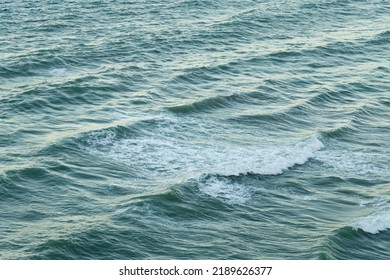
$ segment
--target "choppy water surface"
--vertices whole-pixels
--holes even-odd
[[[0,8],[0,259],[390,259],[390,2],[377,0],[346,1],[320,0],[255,1],[212,0],[107,1],[1,0]]]

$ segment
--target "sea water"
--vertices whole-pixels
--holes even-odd
[[[117,0],[0,0],[0,259],[390,259],[390,2],[378,0],[285,0],[281,1],[229,0]]]

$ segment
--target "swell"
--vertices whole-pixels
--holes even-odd
[[[39,166],[38,162],[22,168],[17,168],[9,170],[2,174],[1,181],[4,187],[4,192],[12,196],[17,194],[16,200],[33,199],[35,195],[38,199],[40,191],[40,188],[49,187],[55,187],[56,182],[60,185],[60,182],[64,180],[60,177],[54,176],[47,168],[43,166]]]
[[[4,109],[14,113],[37,113],[57,111],[57,112],[66,111],[79,107],[84,107],[88,105],[97,105],[105,103],[114,97],[113,93],[124,90],[125,85],[121,84],[113,84],[110,82],[103,82],[100,78],[95,75],[87,75],[71,80],[66,80],[59,83],[46,83],[43,85],[34,86],[29,89],[18,89],[18,94],[12,93],[2,98],[2,106]]]
[[[270,102],[273,103],[279,98],[277,96],[273,96],[267,92],[257,91],[246,93],[240,93],[222,96],[222,95],[205,98],[204,99],[187,104],[173,106],[166,108],[170,111],[174,113],[192,114],[197,113],[203,113],[212,112],[219,109],[228,108],[234,108],[239,105],[245,105],[243,106],[254,105],[260,105],[265,103],[269,104]]]
[[[192,248],[187,250],[188,235],[181,235],[180,232],[191,232],[195,235],[203,234],[197,230],[192,231],[188,225],[195,226],[199,223],[221,221],[225,212],[220,209],[229,209],[227,205],[214,204],[208,199],[202,198],[193,187],[193,183],[187,183],[186,185],[173,187],[168,190],[161,190],[157,192],[150,192],[137,196],[127,196],[108,213],[107,219],[103,222],[98,220],[87,227],[72,227],[71,231],[62,232],[56,236],[50,237],[39,243],[28,251],[31,259],[114,259],[125,258],[129,259],[168,258],[191,258],[198,257],[203,248],[196,248],[192,244]],[[173,235],[166,235],[165,232],[171,232]],[[205,242],[199,240],[199,245]],[[70,216],[67,223],[72,221]]]
[[[369,105],[358,106],[344,115],[344,121],[329,127],[321,128],[319,134],[326,139],[330,139],[337,140],[337,142],[353,143],[366,149],[371,148],[373,153],[377,149],[382,149],[382,152],[386,152],[386,148],[388,139],[385,135],[386,131],[390,131],[390,128],[385,121],[388,117],[387,111],[383,108],[371,104]]]
[[[388,103],[381,93],[385,91],[384,85],[374,85],[371,81],[359,82],[351,81],[336,86],[332,89],[326,88],[311,92],[308,98],[299,97],[295,97],[296,100],[288,100],[291,104],[287,106],[285,105],[279,107],[280,110],[271,110],[268,114],[266,110],[260,114],[242,115],[237,117],[245,119],[250,118],[261,120],[263,118],[272,117],[276,121],[281,121],[284,119],[288,122],[289,117],[301,117],[310,119],[314,119],[318,118],[320,122],[328,119],[328,121],[337,120],[337,119],[357,124],[361,121],[367,120],[380,122],[387,118],[387,111]],[[369,100],[365,96],[368,92],[373,95]],[[282,101],[285,104],[287,100]],[[323,114],[320,117],[319,113]],[[261,98],[261,94],[258,96]]]
[[[267,66],[272,66],[276,74],[278,67],[289,65],[294,65],[295,68],[297,64],[302,68],[313,69],[317,69],[321,67],[336,67],[345,65],[351,63],[359,63],[360,57],[365,57],[366,53],[374,53],[375,55],[369,59],[380,64],[380,59],[383,55],[378,49],[376,43],[376,38],[363,41],[338,42],[321,45],[312,48],[306,47],[296,50],[283,49],[269,53],[265,52],[261,55],[256,56],[244,54],[227,62],[219,63],[214,63],[214,65],[189,67],[169,80],[165,82],[168,85],[177,83],[199,85],[220,81],[224,76],[226,80],[235,77],[235,79],[245,74],[246,70],[250,68],[252,73],[258,71],[267,73]]]
[[[365,232],[360,230],[356,231],[350,227],[342,227],[342,228],[335,230],[332,235],[328,236],[324,242],[322,248],[323,252],[318,256],[323,259],[342,259],[346,260],[350,259],[371,260],[385,260],[390,258],[390,254],[386,249],[390,244],[390,233],[389,231],[374,235]]]
[[[14,55],[6,60],[4,64],[0,66],[0,77],[11,79],[21,77],[29,77],[40,76],[42,72],[44,72],[53,67],[60,68],[72,68],[78,65],[78,61],[76,57],[72,56],[64,55],[60,49],[54,48],[41,48],[43,49],[35,50],[31,51],[26,54]]]
[[[340,140],[346,138],[350,138],[350,137],[358,132],[359,131],[349,125],[343,125],[345,126],[341,126],[334,128],[325,130],[320,132],[320,135],[326,139],[328,139],[327,138]]]
[[[307,133],[313,125],[313,112],[305,103],[305,101],[290,101],[291,105],[283,106],[279,105],[274,108],[267,107],[263,108],[260,107],[250,110],[245,113],[239,112],[231,114],[232,115],[224,120],[228,122],[234,122],[241,124],[258,127],[264,127],[272,131],[276,131],[280,130],[287,131],[302,131]]]
[[[273,7],[272,3],[252,5],[247,13],[235,13],[220,20],[206,24],[200,28],[202,32],[190,34],[190,36],[183,37],[183,40],[176,41],[173,45],[178,47],[183,46],[185,47],[190,45],[202,49],[211,45],[218,49],[218,46],[237,45],[245,42],[245,45],[250,45],[256,41],[268,39],[275,40],[276,45],[279,43],[277,39],[283,39],[284,42],[300,37],[296,30],[302,30],[302,26],[310,26],[310,31],[313,27],[320,28],[323,24],[330,29],[337,29],[341,28],[346,20],[345,15],[349,16],[348,22],[360,21],[360,7],[351,3],[327,2],[325,3],[312,3],[311,8],[299,7],[291,3],[286,3]],[[350,54],[363,54],[362,47],[367,45],[375,47],[376,39],[368,39],[361,37],[356,41],[357,45],[354,45],[355,42],[346,42],[345,45],[342,38],[338,39],[343,41],[329,44],[322,44],[318,51],[322,54],[338,55],[338,56]],[[381,5],[373,5],[374,11],[363,9],[364,14],[368,11],[373,15],[383,10]],[[328,26],[328,22],[334,22],[336,17],[339,24]],[[272,27],[274,35],[267,37],[267,32]],[[349,9],[339,8],[344,5],[351,6]],[[304,54],[308,51],[304,49],[298,52]],[[308,31],[308,37],[313,37]],[[384,32],[378,37],[383,37]],[[286,28],[290,31],[286,34]],[[317,50],[313,50],[314,55]]]
[[[379,46],[385,45],[389,43],[390,41],[390,30],[386,30],[386,31],[381,32],[375,35],[373,38],[366,41],[366,45]]]

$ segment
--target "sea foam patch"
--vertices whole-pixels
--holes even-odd
[[[388,189],[389,185],[387,184],[381,186],[377,186],[375,191],[378,195],[370,199],[359,202],[359,207],[367,210],[371,212],[366,215],[353,220],[351,224],[352,228],[356,230],[360,229],[368,233],[375,234],[390,229],[390,208],[389,201],[390,203],[390,198],[388,194]]]
[[[363,150],[359,151],[347,150],[339,147],[337,148],[333,148],[321,151],[316,154],[315,159],[321,161],[326,168],[327,172],[343,177],[350,176],[350,177],[367,178],[372,177],[377,179],[382,178],[387,179],[390,172],[390,168],[388,164],[390,157],[387,153],[377,154]]]
[[[243,204],[251,198],[251,194],[250,189],[243,185],[238,183],[232,182],[229,179],[225,178],[209,177],[211,178],[201,178],[197,181],[199,181],[199,188],[202,193],[226,203],[233,205],[238,204]]]
[[[352,223],[352,228],[356,230],[360,229],[368,233],[375,234],[390,229],[390,209],[386,209],[388,210],[383,210],[377,213],[373,213],[367,216],[360,218],[356,220]]]
[[[64,68],[54,68],[49,71],[49,75],[54,76],[55,76],[59,77],[68,75],[69,73],[68,69]]]
[[[204,142],[194,139],[190,140],[182,137],[180,133],[176,137],[153,134],[143,137],[137,137],[129,139],[118,139],[114,131],[107,130],[99,132],[93,132],[88,136],[86,149],[90,152],[127,166],[151,177],[161,178],[172,177],[179,177],[196,178],[204,174],[210,174],[226,176],[246,174],[277,175],[296,165],[304,164],[319,150],[324,146],[318,138],[312,137],[295,144],[279,146],[265,146],[228,144]]]

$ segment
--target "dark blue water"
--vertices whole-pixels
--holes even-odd
[[[390,2],[375,0],[348,1],[312,0],[260,1],[206,0],[113,1],[0,0],[0,259],[390,259],[390,151]]]

